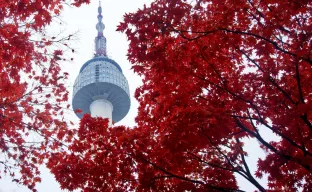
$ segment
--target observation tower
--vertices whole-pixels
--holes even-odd
[[[108,57],[106,50],[106,39],[103,34],[105,27],[102,21],[102,8],[100,2],[98,9],[98,23],[95,25],[98,32],[95,41],[95,56],[81,66],[80,72],[74,83],[73,92],[73,100],[72,102],[74,110],[80,109],[83,113],[75,113],[80,118],[82,118],[84,114],[89,113],[93,117],[98,117],[109,118],[109,125],[111,126],[112,122],[117,122],[124,118],[130,109],[130,99],[128,82],[123,73],[121,68],[118,63]]]

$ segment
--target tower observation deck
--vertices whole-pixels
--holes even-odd
[[[95,57],[83,64],[79,74],[75,81],[73,89],[73,100],[72,102],[74,110],[81,109],[83,113],[75,113],[81,119],[85,113],[90,113],[92,117],[99,117],[108,118],[111,126],[112,121],[117,122],[124,118],[130,109],[130,98],[128,82],[124,75],[123,75],[121,67],[112,59],[108,58],[106,50],[106,39],[103,34],[105,26],[102,22],[102,8],[100,3],[98,10],[98,22],[96,26],[98,33],[95,39]]]

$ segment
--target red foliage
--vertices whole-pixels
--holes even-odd
[[[156,135],[157,143],[172,153],[181,152],[173,158],[180,159],[183,153],[191,153],[198,156],[188,162],[192,167],[188,174],[194,174],[194,167],[199,167],[205,171],[216,169],[208,166],[213,159],[205,154],[210,152],[219,156],[217,165],[242,175],[261,191],[268,186],[261,187],[254,179],[245,162],[241,138],[254,137],[268,153],[267,157],[259,162],[258,173],[267,173],[269,177],[269,189],[282,189],[294,191],[302,185],[305,191],[311,189],[312,155],[312,110],[312,88],[311,79],[312,70],[311,5],[311,1],[289,1],[285,0],[265,1],[213,1],[203,0],[190,3],[178,0],[167,1],[158,0],[136,13],[126,15],[123,23],[119,26],[119,30],[124,31],[130,40],[129,57],[135,71],[144,77],[144,85],[137,90],[136,97],[141,101],[137,121],[140,127]],[[273,143],[266,141],[261,133],[262,129],[269,129],[281,138]],[[177,162],[175,166],[186,167],[186,163]],[[205,177],[204,172],[200,172],[201,177]],[[171,158],[165,162],[172,162]],[[193,166],[197,162],[199,166]]]
[[[312,181],[312,74],[312,42],[311,23],[312,1],[302,0],[293,1],[283,0],[268,1],[264,0],[230,0],[226,1],[214,0],[185,1],[181,0],[157,0],[149,7],[145,7],[133,14],[127,14],[117,29],[126,33],[130,42],[128,56],[133,65],[133,70],[143,77],[143,85],[134,93],[140,104],[137,120],[138,128],[128,129],[123,127],[105,128],[103,120],[92,120],[88,116],[81,122],[79,139],[70,147],[72,154],[58,153],[56,159],[51,159],[49,165],[63,187],[70,189],[81,188],[87,191],[116,191],[120,190],[155,191],[235,191],[237,187],[234,173],[239,174],[254,185],[259,191],[296,191],[300,186],[305,191],[311,191]],[[266,158],[258,160],[258,169],[256,173],[251,172],[245,156],[243,138],[255,138],[267,153]],[[262,131],[266,129],[271,131],[281,139],[273,142],[266,141]],[[261,186],[255,179],[267,173],[269,178],[267,186]]]
[[[125,127],[120,127],[108,128],[108,119],[92,118],[87,113],[80,123],[80,127],[78,131],[78,136],[68,148],[68,151],[54,153],[48,164],[49,168],[61,185],[61,187],[71,190],[78,188],[82,188],[86,191],[110,191],[104,189],[114,188],[114,187],[126,190],[128,185],[118,179],[122,177],[130,179],[134,177],[130,174],[134,172],[131,168],[123,165],[124,164],[131,164],[133,161],[128,154],[120,149],[119,142],[120,137],[126,129]],[[127,146],[124,146],[126,151]]]
[[[182,154],[183,158],[176,158],[175,155],[181,155],[180,151],[174,149],[173,153],[167,149],[159,149],[163,147],[157,144],[157,140],[152,140],[148,135],[152,136],[152,134],[138,128],[134,129],[129,129],[122,126],[112,127],[108,128],[108,120],[100,118],[92,118],[87,113],[81,121],[78,136],[68,148],[69,151],[57,152],[52,155],[48,163],[48,167],[55,176],[63,189],[73,190],[78,189],[83,189],[83,191],[134,191],[132,190],[144,191],[149,190],[162,191],[168,189],[177,191],[186,190],[206,191],[208,189],[215,191],[237,188],[235,184],[235,179],[228,170],[203,170],[199,167],[194,169],[195,164],[191,165],[188,159],[193,156],[186,153]],[[194,176],[185,176],[191,171],[197,177],[201,177],[198,173],[204,171],[210,182],[208,183],[190,178]],[[189,164],[190,167],[183,167],[177,166],[177,163],[183,165],[183,163]],[[217,157],[213,161],[218,162]],[[169,158],[171,162],[166,162]],[[219,185],[222,181],[222,186]]]
[[[67,123],[59,120],[56,117],[63,113],[61,102],[67,101],[68,95],[64,83],[67,78],[67,74],[62,74],[58,61],[62,55],[62,51],[56,49],[55,44],[60,48],[65,46],[66,40],[53,37],[49,37],[43,32],[45,27],[51,23],[53,16],[57,16],[60,12],[65,2],[58,0],[53,1],[47,0],[18,0],[0,1],[0,94],[0,149],[1,153],[0,160],[0,177],[5,174],[9,174],[15,182],[27,186],[34,191],[35,183],[40,182],[38,167],[47,156],[47,151],[58,148],[62,145],[51,137],[61,131],[67,130]],[[87,0],[79,1],[75,0],[73,3],[89,2]],[[60,139],[66,139],[63,135]],[[56,50],[53,52],[48,52],[52,50]]]

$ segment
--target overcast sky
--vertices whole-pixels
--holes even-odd
[[[133,97],[135,89],[141,84],[141,79],[130,70],[130,64],[127,60],[126,54],[127,54],[128,43],[125,35],[118,32],[116,32],[116,26],[122,21],[124,13],[137,11],[136,10],[143,7],[144,3],[148,3],[152,0],[137,0],[133,1],[125,0],[102,0],[103,17],[103,21],[106,27],[104,31],[104,34],[107,39],[107,48],[109,57],[116,61],[121,67],[129,83],[131,98],[131,107],[127,116],[117,124],[119,125],[134,126],[134,119],[137,113],[138,104]],[[94,49],[94,39],[97,34],[95,27],[97,20],[97,8],[99,4],[97,0],[92,0],[91,4],[83,6],[79,8],[72,8],[66,7],[61,18],[67,25],[63,24],[61,29],[59,25],[52,25],[50,33],[57,33],[65,28],[67,33],[73,33],[79,31],[77,41],[73,42],[76,54],[68,56],[74,58],[73,63],[66,63],[62,64],[62,67],[69,72],[70,76],[68,90],[72,93],[72,86],[79,72],[81,66],[87,61],[93,57]],[[61,191],[58,184],[46,168],[41,168],[42,176],[42,183],[38,185],[38,192],[56,192]],[[27,188],[18,186],[7,178],[0,180],[0,192],[25,192],[29,191]],[[263,152],[259,150],[257,152],[258,145],[256,141],[248,141],[247,150],[254,153],[248,159],[253,162],[252,170],[256,171],[256,161],[259,156],[264,156]],[[239,180],[239,184],[242,190],[253,191],[254,189],[250,184],[240,179]],[[75,115],[70,115],[68,118],[77,123],[80,121]]]

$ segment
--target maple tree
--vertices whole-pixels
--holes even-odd
[[[57,0],[53,1],[47,0],[0,0],[0,117],[0,177],[7,175],[11,176],[13,181],[35,191],[35,184],[41,180],[39,174],[38,166],[43,163],[49,151],[53,151],[61,147],[59,140],[71,140],[70,132],[67,128],[67,122],[62,120],[64,109],[64,105],[68,98],[68,93],[66,89],[65,84],[68,74],[60,69],[60,61],[64,60],[63,50],[68,49],[71,37],[70,35],[64,37],[56,36],[58,37],[49,36],[45,29],[52,21],[54,17],[58,17],[64,5],[70,5],[79,6],[83,3],[88,3],[88,0],[81,0],[65,1]]]
[[[312,2],[307,0],[290,1],[286,0],[199,0],[195,1],[175,0],[155,0],[150,6],[146,6],[135,13],[127,14],[117,30],[125,32],[130,42],[128,57],[135,72],[143,77],[143,85],[136,90],[135,96],[140,104],[136,121],[138,125],[131,129],[122,126],[107,128],[107,122],[101,118],[94,119],[87,115],[81,121],[78,137],[70,146],[70,152],[58,152],[49,162],[49,167],[63,187],[71,190],[79,188],[89,191],[114,191],[118,190],[159,191],[240,191],[234,173],[238,174],[255,186],[258,191],[296,191],[300,188],[304,191],[310,191],[312,187],[312,103],[312,75],[312,49],[311,26]],[[258,159],[257,171],[253,174],[246,159],[247,153],[244,149],[245,138],[256,139],[266,154],[265,158]],[[268,130],[280,138],[271,142],[263,134],[263,130]],[[262,185],[257,181],[265,175],[269,176],[267,186]]]

